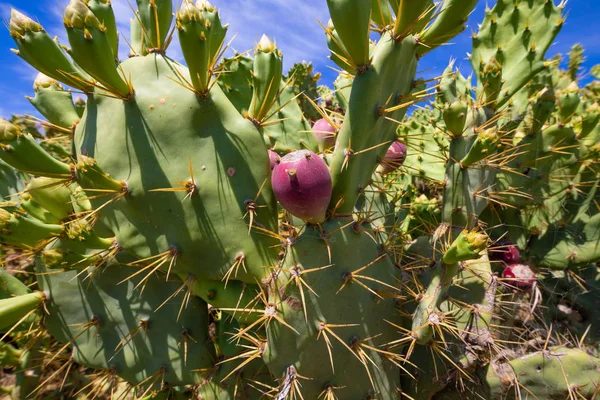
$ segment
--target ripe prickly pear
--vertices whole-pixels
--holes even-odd
[[[516,246],[512,245],[511,245],[503,252],[502,257],[503,261],[507,264],[510,265],[517,263],[520,261],[520,254],[519,250]]]
[[[280,157],[277,153],[270,149],[268,149],[268,152],[270,164],[270,168],[272,171],[275,167],[280,161]]]
[[[324,161],[316,154],[308,150],[301,150],[290,153],[283,157],[273,170],[272,175],[272,184],[275,195],[283,207],[293,215],[309,223],[320,223],[324,221],[327,208],[331,198],[332,190],[332,182],[328,168]]]
[[[382,175],[390,173],[396,170],[402,166],[406,158],[407,153],[407,149],[405,144],[397,141],[390,146],[380,164],[377,170]]]
[[[532,269],[528,265],[524,264],[513,264],[506,267],[503,272],[502,275],[508,282],[510,285],[515,286],[519,288],[525,289],[529,288],[534,284],[536,280],[536,276]]]
[[[312,129],[320,150],[325,151],[335,146],[335,137],[336,129],[324,118],[319,120],[314,124]]]

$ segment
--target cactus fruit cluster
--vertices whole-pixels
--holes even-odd
[[[297,64],[285,75],[282,54],[275,41],[263,35],[251,53],[228,52],[228,29],[216,7],[205,0],[183,0],[176,10],[170,0],[136,0],[127,60],[119,60],[115,16],[109,0],[71,0],[63,15],[69,46],[59,43],[37,22],[13,9],[9,25],[17,55],[39,71],[30,100],[43,119],[26,116],[0,121],[0,316],[0,365],[15,378],[1,390],[16,399],[34,398],[251,399],[367,399],[594,398],[600,395],[600,188],[600,92],[597,80],[580,89],[582,46],[574,46],[565,71],[559,59],[544,56],[565,22],[565,4],[549,0],[497,0],[472,38],[473,79],[464,77],[451,63],[441,77],[428,81],[417,78],[419,60],[463,31],[477,0],[326,0],[332,20],[323,25],[332,60],[341,71],[332,88],[320,85],[311,63]],[[178,39],[186,65],[169,58],[169,46]]]

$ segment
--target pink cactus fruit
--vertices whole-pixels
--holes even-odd
[[[335,146],[336,136],[336,129],[324,118],[317,121],[313,126],[312,130],[318,144],[320,151],[325,151]]]
[[[401,167],[406,159],[407,151],[406,144],[396,141],[389,147],[377,170],[382,175],[391,173]]]
[[[293,215],[309,223],[320,223],[325,220],[327,208],[332,196],[332,181],[327,165],[317,154],[307,150],[300,150],[288,154],[281,158],[272,171],[272,186],[276,197],[282,206]]]
[[[505,278],[508,284],[524,289],[530,288],[536,281],[536,276],[532,269],[527,265],[518,263],[507,266],[504,270],[502,274],[503,278]]]
[[[517,263],[520,261],[520,254],[519,249],[515,246],[513,245],[509,245],[502,254],[502,258],[505,263],[509,265]]]
[[[270,164],[270,169],[273,170],[275,166],[279,163],[280,159],[280,156],[275,152],[270,149],[268,149],[268,152]]]

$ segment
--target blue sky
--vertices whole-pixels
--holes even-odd
[[[327,58],[328,53],[324,34],[316,19],[325,22],[329,19],[325,0],[212,0],[213,4],[220,9],[222,20],[230,24],[230,34],[238,33],[231,47],[243,52],[253,46],[263,33],[275,39],[283,52],[286,69],[295,62],[304,60],[313,62],[317,71],[323,74],[323,83],[330,84],[337,74],[327,67],[333,65]],[[570,0],[567,5],[568,17],[566,24],[548,54],[567,53],[573,44],[580,43],[586,48],[585,71],[600,62],[600,0]],[[0,116],[8,117],[13,113],[34,113],[33,108],[23,96],[32,95],[32,85],[36,72],[11,52],[10,48],[15,47],[6,27],[1,27],[0,35]],[[428,78],[440,75],[451,58],[455,58],[459,67],[468,75],[470,67],[465,55],[471,48],[470,34],[477,31],[477,24],[482,20],[486,3],[491,7],[495,1],[480,0],[480,4],[470,18],[467,30],[449,44],[432,52],[421,60],[419,67],[419,75]],[[10,15],[10,8],[14,7],[40,22],[51,35],[57,35],[64,44],[68,44],[62,24],[62,13],[69,0],[8,0],[0,0],[0,16],[7,22]],[[135,0],[112,0],[120,32],[128,37],[129,18],[132,14],[129,3],[135,4]],[[169,50],[169,56],[181,61],[181,51],[173,45]],[[125,41],[121,40],[122,60],[127,52]]]

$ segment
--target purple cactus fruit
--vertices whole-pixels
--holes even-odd
[[[528,265],[522,264],[512,264],[505,268],[502,274],[503,278],[507,279],[508,284],[524,289],[530,288],[534,284],[536,280],[536,276],[532,269]]]
[[[270,149],[268,149],[268,153],[270,162],[270,169],[273,170],[276,165],[280,162],[280,156],[275,152]]]
[[[274,168],[272,174],[272,186],[276,197],[283,207],[293,215],[309,223],[322,223],[325,219],[326,211],[332,195],[332,181],[327,165],[317,154],[307,150],[300,150],[288,154],[281,158],[279,163]]]
[[[389,147],[386,153],[377,170],[381,174],[387,174],[392,172],[396,170],[402,166],[406,158],[407,150],[406,145],[400,142],[396,141]]]
[[[520,253],[517,247],[513,245],[509,245],[502,254],[502,258],[505,263],[509,265],[518,263],[520,260]]]
[[[336,132],[335,128],[329,124],[329,122],[325,119],[319,119],[313,126],[312,130],[318,144],[320,151],[325,151],[333,147],[334,147],[336,138],[335,134]]]

